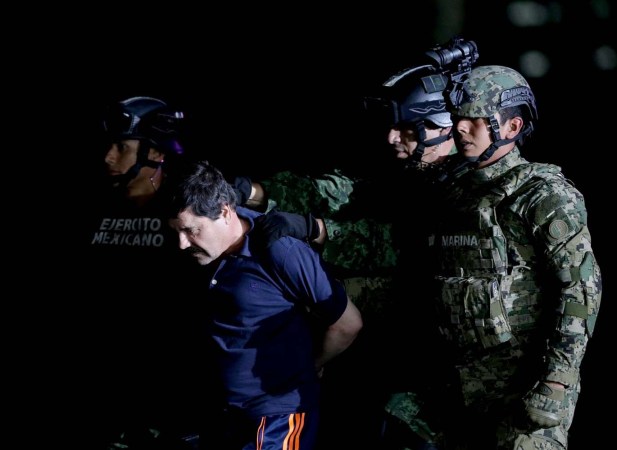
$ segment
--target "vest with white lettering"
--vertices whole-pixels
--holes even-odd
[[[472,357],[479,351],[489,351],[505,344],[515,346],[536,327],[540,311],[538,305],[541,294],[538,282],[536,250],[524,213],[530,198],[536,191],[535,187],[551,178],[563,178],[556,166],[544,164],[529,163],[519,158],[506,171],[495,175],[495,179],[476,183],[473,173],[461,180],[448,196],[449,205],[443,209],[449,214],[442,216],[438,233],[430,237],[429,242],[434,250],[438,268],[437,282],[439,291],[438,309],[441,333],[467,356]]]
[[[505,410],[513,407],[540,380],[550,380],[574,387],[578,385],[580,364],[589,338],[593,332],[601,299],[601,275],[592,251],[585,204],[582,194],[561,174],[559,166],[527,162],[516,148],[495,163],[461,176],[448,191],[438,217],[436,231],[430,240],[438,290],[434,299],[440,330],[449,344],[456,370],[456,381],[466,405],[483,412]]]

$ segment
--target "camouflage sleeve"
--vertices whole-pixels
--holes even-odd
[[[558,382],[570,386],[577,384],[579,368],[586,349],[587,343],[593,332],[601,300],[602,283],[600,270],[592,251],[590,234],[587,225],[587,212],[582,194],[565,182],[548,184],[545,194],[533,209],[533,215],[530,219],[534,225],[534,233],[539,240],[544,243],[550,270],[554,272],[560,287],[557,309],[560,313],[553,333],[549,340],[546,380]]]
[[[383,269],[393,268],[396,264],[398,252],[393,246],[392,233],[392,225],[365,219],[354,221],[337,222],[329,219],[325,219],[326,228],[328,232],[328,239],[324,245],[323,256],[326,261],[338,267],[353,270],[360,268],[367,273],[374,272]]]
[[[349,202],[349,197],[354,187],[354,181],[337,171],[331,174],[326,174],[319,177],[311,177],[294,174],[288,171],[278,173],[267,179],[259,181],[268,197],[268,211],[275,208],[285,211],[305,214],[310,212],[322,218],[327,218],[339,210],[341,206]]]
[[[268,212],[274,208],[284,211],[302,214],[311,212],[314,216],[324,219],[328,236],[323,252],[324,260],[337,267],[356,271],[360,268],[365,272],[394,267],[398,253],[392,242],[392,225],[365,218],[347,217],[346,211],[340,210],[350,203],[355,181],[336,170],[334,172],[316,177],[297,175],[287,171],[278,173],[270,178],[260,181],[268,199]]]

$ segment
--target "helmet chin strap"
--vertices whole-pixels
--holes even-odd
[[[490,125],[492,144],[479,155],[474,157],[465,157],[466,160],[477,168],[479,164],[490,159],[498,148],[516,141],[523,141],[533,130],[533,125],[529,124],[526,124],[523,130],[513,139],[501,139],[499,132],[499,124],[496,118],[494,116],[489,119]]]
[[[111,176],[110,181],[112,187],[117,188],[125,189],[128,185],[139,173],[142,167],[149,167],[157,169],[161,167],[163,161],[153,161],[148,159],[147,155],[150,145],[147,141],[140,139],[137,155],[137,160],[135,164],[127,170],[127,172],[123,174]]]
[[[474,164],[466,158],[462,157],[460,153],[458,153],[444,163],[437,166],[436,175],[434,181],[441,186],[447,186],[460,175],[472,169]]]
[[[516,141],[522,142],[533,130],[533,123],[527,124],[519,134],[514,139],[501,139],[499,133],[499,125],[496,119],[493,117],[489,119],[490,125],[492,144],[478,156],[474,157],[468,157],[462,156],[462,153],[458,153],[446,163],[439,166],[439,174],[436,178],[436,181],[445,186],[451,181],[455,179],[462,174],[473,169],[477,169],[480,163],[491,158],[496,150],[500,147]]]
[[[416,167],[422,164],[422,158],[424,155],[425,148],[438,145],[448,140],[452,137],[452,131],[451,131],[445,135],[441,135],[429,140],[426,140],[426,128],[424,122],[418,122],[416,126],[419,138],[417,146],[407,163],[406,168],[411,167]]]

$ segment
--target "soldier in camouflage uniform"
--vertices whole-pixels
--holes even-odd
[[[483,449],[542,450],[567,448],[568,434],[580,388],[579,368],[595,325],[601,298],[601,274],[592,250],[583,195],[562,175],[558,166],[529,162],[522,157],[518,146],[532,132],[537,113],[534,97],[527,81],[513,69],[499,66],[481,66],[473,69],[460,88],[452,94],[456,146],[474,169],[457,179],[447,193],[438,226],[429,241],[435,257],[437,289],[436,306],[440,332],[449,344],[455,376],[443,403],[433,405],[441,414],[443,432],[432,436],[440,449]]]
[[[390,130],[387,138],[397,157],[405,162],[397,173],[378,174],[367,179],[346,175],[340,168],[319,176],[306,176],[284,171],[253,184],[253,191],[246,205],[258,208],[265,206],[266,211],[279,210],[305,215],[309,213],[316,218],[323,235],[316,241],[323,244],[322,254],[325,260],[334,267],[347,286],[349,294],[367,319],[380,315],[392,296],[388,294],[392,280],[392,273],[397,264],[400,244],[394,245],[393,227],[394,215],[371,209],[371,204],[391,200],[393,206],[399,204],[399,198],[391,195],[398,189],[410,189],[409,177],[414,188],[427,182],[433,169],[455,151],[451,131],[452,123],[443,98],[443,78],[432,66],[423,64],[413,69],[402,78],[393,83],[387,80],[388,90],[383,93],[397,105],[397,110],[390,118]]]

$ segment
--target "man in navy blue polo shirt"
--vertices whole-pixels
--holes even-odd
[[[351,345],[363,325],[360,313],[348,298],[342,285],[326,271],[320,256],[306,242],[290,237],[282,237],[270,243],[266,248],[251,240],[256,213],[236,206],[236,195],[221,173],[207,162],[203,161],[195,164],[183,175],[173,196],[170,224],[178,233],[180,248],[190,253],[200,265],[206,266],[203,279],[204,295],[202,299],[206,332],[212,347],[213,368],[218,371],[223,392],[225,413],[223,423],[200,438],[207,443],[216,440],[219,449],[250,450],[272,448],[289,448],[309,450],[314,448],[318,423],[319,377],[324,365]]]

